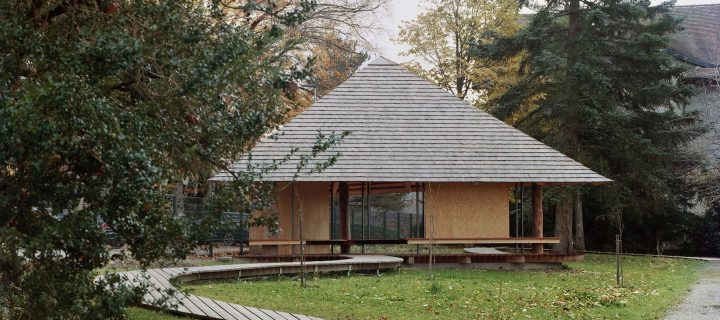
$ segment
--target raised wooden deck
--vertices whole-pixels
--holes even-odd
[[[435,244],[439,245],[456,244],[491,244],[495,245],[502,244],[506,245],[511,244],[555,244],[560,243],[560,239],[556,237],[546,237],[540,238],[524,237],[522,238],[436,238],[432,239],[426,238],[413,238],[405,239],[407,244],[416,245],[420,245]]]
[[[318,318],[272,310],[262,309],[234,304],[184,293],[174,287],[171,283],[171,279],[177,279],[185,282],[209,279],[243,278],[256,276],[278,274],[295,274],[300,273],[301,267],[299,262],[275,262],[273,263],[253,263],[202,267],[149,269],[145,271],[133,271],[120,273],[126,277],[126,284],[136,287],[141,286],[147,286],[147,292],[143,298],[142,305],[151,308],[158,308],[172,313],[206,319],[227,320],[305,320]],[[402,258],[375,255],[377,256],[338,256],[332,260],[306,261],[305,266],[307,272],[355,271],[388,269],[399,267],[403,262]]]
[[[435,238],[431,239],[427,238],[378,239],[353,239],[349,240],[337,239],[324,240],[310,239],[303,241],[307,245],[362,245],[385,244],[398,244],[421,245],[435,244],[436,245],[465,244],[469,245],[478,244],[508,245],[511,244],[556,244],[561,241],[558,237],[509,237],[505,238]],[[262,240],[250,240],[248,245],[253,246],[299,245],[301,240],[281,239],[264,239]]]
[[[454,253],[450,254],[444,253],[433,254],[433,262],[440,264],[477,264],[498,263],[521,264],[557,264],[571,262],[582,261],[585,256],[581,253],[569,253],[565,254],[557,253],[544,253],[540,254],[530,253],[503,253],[499,254],[477,253]],[[400,253],[392,255],[396,257],[403,258],[405,264],[419,264],[428,263],[430,256],[429,254]]]
[[[451,264],[479,264],[475,267],[483,268],[483,264],[495,264],[499,263],[522,264],[526,263],[531,264],[561,264],[561,263],[582,261],[584,258],[584,254],[579,252],[571,253],[558,253],[552,252],[534,253],[528,251],[523,253],[515,252],[478,252],[450,253],[437,253],[433,254],[433,259],[436,263]],[[299,255],[257,254],[240,255],[240,259],[246,259],[249,261],[266,263],[271,262],[280,262],[299,261]],[[362,256],[389,256],[402,258],[405,265],[415,265],[429,262],[430,256],[428,253],[395,253],[373,254],[366,253]],[[334,260],[343,254],[315,254],[311,255],[306,255],[316,261],[323,260]]]

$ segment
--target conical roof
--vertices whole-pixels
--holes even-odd
[[[402,182],[533,182],[556,183],[601,183],[609,180],[566,156],[507,124],[480,110],[390,60],[381,57],[372,61],[339,86],[252,149],[251,160],[244,158],[230,169],[239,171],[246,170],[249,160],[254,165],[266,165],[284,158],[295,148],[299,149],[289,159],[264,176],[265,181],[345,181]],[[323,161],[340,152],[335,164],[321,172],[295,174],[302,154],[308,154],[315,143],[319,132],[325,135],[350,131],[340,144],[317,156],[315,161]],[[228,180],[232,177],[227,171],[214,176],[213,180]]]

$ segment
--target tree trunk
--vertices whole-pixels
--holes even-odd
[[[455,48],[455,55],[454,59],[455,65],[455,86],[456,94],[460,99],[464,99],[463,91],[464,77],[462,76],[463,72],[462,67],[462,56],[460,48],[462,39],[461,41],[460,30],[461,26],[460,7],[458,2],[455,2],[453,6],[453,14],[454,30],[453,37]]]
[[[570,149],[577,147],[577,137],[578,113],[577,115],[579,100],[578,84],[574,72],[574,67],[579,61],[579,54],[577,46],[578,36],[580,25],[579,0],[569,0],[568,7],[568,29],[566,45],[565,90],[567,123],[565,125],[568,142],[571,143]]]
[[[185,216],[184,215],[184,186],[183,182],[177,182],[174,189],[173,193],[175,204],[174,211],[176,212],[173,212],[176,216],[181,217]]]
[[[555,245],[554,246],[554,251],[561,253],[567,253],[571,251],[573,234],[572,236],[573,224],[572,222],[574,205],[573,200],[574,198],[570,192],[564,191],[560,200],[556,205],[555,210],[555,236],[560,238],[560,243]]]
[[[455,82],[456,90],[456,94],[460,99],[464,99],[466,97],[463,95],[464,89],[464,80],[461,60],[462,58],[460,50],[460,39],[457,31],[455,34],[455,59],[456,77]]]
[[[575,225],[575,234],[574,251],[585,251],[586,249],[585,247],[584,234],[583,217],[582,194],[579,190],[575,194],[574,200],[575,208],[574,213],[575,217],[574,221]]]
[[[531,188],[532,194],[532,201],[533,223],[533,237],[540,238],[544,236],[543,228],[544,220],[543,213],[542,186],[535,183],[533,183]],[[539,254],[543,253],[543,244],[534,244],[532,248],[533,253]]]
[[[580,27],[580,0],[568,0],[566,8],[568,12],[568,29],[566,45],[565,88],[566,109],[564,109],[566,120],[563,125],[564,137],[567,144],[565,149],[569,156],[578,156],[579,152],[579,143],[577,134],[579,118],[578,117],[579,101],[578,97],[579,93],[577,80],[574,72],[574,68],[579,60],[579,52],[577,46],[578,34]],[[554,246],[556,252],[566,253],[572,251],[574,201],[575,196],[573,191],[569,190],[564,190],[561,195],[561,199],[556,208],[556,215],[555,228],[556,236],[560,238],[560,243]]]

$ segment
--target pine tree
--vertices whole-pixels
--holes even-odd
[[[621,212],[627,230],[639,231],[628,235],[645,249],[651,247],[645,238],[651,237],[658,241],[664,227],[661,217],[680,213],[681,204],[690,196],[683,179],[683,173],[697,164],[684,146],[696,136],[696,120],[693,115],[683,114],[680,108],[692,94],[691,87],[676,81],[683,71],[664,51],[668,44],[668,36],[679,28],[680,22],[668,14],[673,4],[669,2],[654,6],[643,0],[548,1],[539,9],[526,27],[514,36],[495,35],[493,44],[476,46],[474,53],[478,59],[501,59],[522,54],[519,72],[523,77],[518,83],[492,102],[491,112],[615,181],[610,186],[561,189],[557,206],[556,231],[563,240],[557,250],[566,251],[572,247],[573,212],[584,209],[587,216],[602,216],[611,212]],[[577,211],[575,225],[582,225],[582,213]],[[634,223],[646,226],[645,230],[630,228]],[[530,107],[524,102],[541,97]]]

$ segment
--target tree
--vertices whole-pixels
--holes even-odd
[[[366,49],[373,49],[374,45],[370,38],[372,34],[383,31],[377,18],[383,18],[380,12],[387,9],[388,0],[314,0],[313,5],[313,10],[304,15],[303,23],[295,25],[285,33],[286,37],[294,39],[303,39],[304,44],[311,47],[318,44],[326,43],[328,33],[343,39],[352,39],[359,42]],[[293,10],[307,1],[299,0],[278,0],[274,1],[264,0],[254,1],[238,0],[230,2],[224,6],[236,18],[236,22],[244,24],[253,30],[265,27],[268,23],[272,23],[272,16]]]
[[[708,130],[689,147],[705,157],[704,166],[696,168],[690,173],[689,178],[692,184],[698,191],[698,207],[691,209],[699,216],[690,219],[690,227],[686,230],[687,238],[683,246],[694,250],[690,253],[716,257],[720,252],[720,91],[718,85],[720,78],[720,67],[714,68],[699,68],[695,70],[689,70],[687,76],[682,80],[695,86],[697,92],[686,109],[698,111]],[[720,49],[719,47],[714,60],[720,62]]]
[[[369,57],[367,53],[359,49],[356,41],[348,39],[344,39],[339,35],[330,33],[325,36],[325,41],[317,44],[311,49],[311,53],[314,60],[314,65],[313,80],[316,86],[318,96],[321,97],[328,93],[350,77]]]
[[[214,1],[3,1],[0,6],[0,145],[0,319],[96,319],[121,318],[125,305],[137,301],[144,293],[124,287],[117,276],[95,277],[108,260],[103,231],[98,226],[99,219],[110,225],[130,249],[131,255],[145,266],[158,259],[178,259],[187,254],[200,231],[171,216],[165,196],[175,182],[187,177],[200,177],[228,167],[263,135],[281,121],[296,90],[295,82],[306,77],[304,65],[290,54],[299,44],[284,38],[284,31],[297,26],[311,8],[311,2],[300,2],[278,14],[271,3],[245,2],[247,12],[266,12],[269,17],[264,27],[254,29],[236,22],[226,6]],[[256,183],[262,169],[241,174],[219,194],[227,194],[226,203],[219,196],[212,205],[217,217],[224,203],[248,213],[267,205],[269,185]],[[335,142],[334,136],[324,136],[322,145]]]
[[[379,14],[387,9],[389,0],[322,0],[316,2],[315,8],[307,17],[307,21],[297,28],[301,38],[311,45],[327,43],[327,34],[336,34],[338,38],[355,41],[359,45],[368,50],[376,49],[371,35],[382,31],[382,20],[387,16]],[[337,48],[343,49],[343,45]]]
[[[696,86],[697,93],[688,106],[687,110],[694,110],[698,111],[708,130],[699,138],[694,142],[691,148],[706,158],[705,166],[697,169],[691,173],[690,178],[694,185],[698,188],[701,198],[708,206],[719,201],[720,201],[720,90],[718,87],[718,81],[720,81],[720,68],[710,69],[714,75],[706,78],[699,77],[684,80]],[[720,51],[718,55],[720,58]]]
[[[482,36],[486,32],[493,32],[508,36],[514,34],[520,28],[517,2],[513,0],[493,0],[489,1],[469,0],[452,0],[448,1],[434,0],[426,2],[429,6],[428,11],[421,14],[414,20],[404,22],[396,40],[399,43],[409,45],[410,49],[402,54],[419,57],[422,61],[408,64],[412,70],[448,90],[460,98],[482,103],[489,97],[494,97],[516,79],[513,66],[516,66],[517,58],[509,56],[501,60],[475,59],[471,56],[470,47],[472,41],[484,42],[489,39]]]
[[[302,49],[287,53],[299,62],[308,56],[316,59],[310,71],[313,75],[311,81],[318,85],[317,90],[318,96],[322,96],[346,79],[368,58],[364,50],[374,49],[374,45],[370,38],[372,34],[382,31],[378,21],[379,13],[387,8],[388,0],[322,0],[313,2],[313,10],[306,12],[301,23],[286,29],[283,35],[283,41],[297,45]],[[250,30],[261,30],[273,24],[272,16],[290,12],[307,1],[303,0],[251,1],[241,0],[225,4],[224,9],[232,18],[233,22],[247,26]],[[301,86],[293,98],[293,109],[285,114],[280,122],[284,124],[312,105],[314,90]]]
[[[548,2],[540,7],[527,26],[514,36],[496,35],[492,44],[476,46],[474,53],[478,59],[503,59],[523,53],[520,69],[523,78],[491,103],[491,112],[616,182],[607,186],[566,189],[560,198],[556,228],[562,242],[558,249],[565,252],[570,246],[570,233],[562,230],[572,230],[574,208],[599,216],[609,212],[621,212],[629,242],[627,247],[650,251],[671,227],[662,220],[682,214],[681,206],[693,195],[683,176],[698,165],[694,154],[684,147],[697,136],[698,128],[695,114],[682,114],[681,108],[692,94],[690,86],[677,81],[684,71],[664,51],[668,44],[668,36],[677,30],[680,22],[668,14],[672,2],[654,6],[648,1],[597,0],[593,1],[568,0]],[[524,109],[524,101],[541,97],[530,110]],[[575,217],[583,218],[579,212]]]

